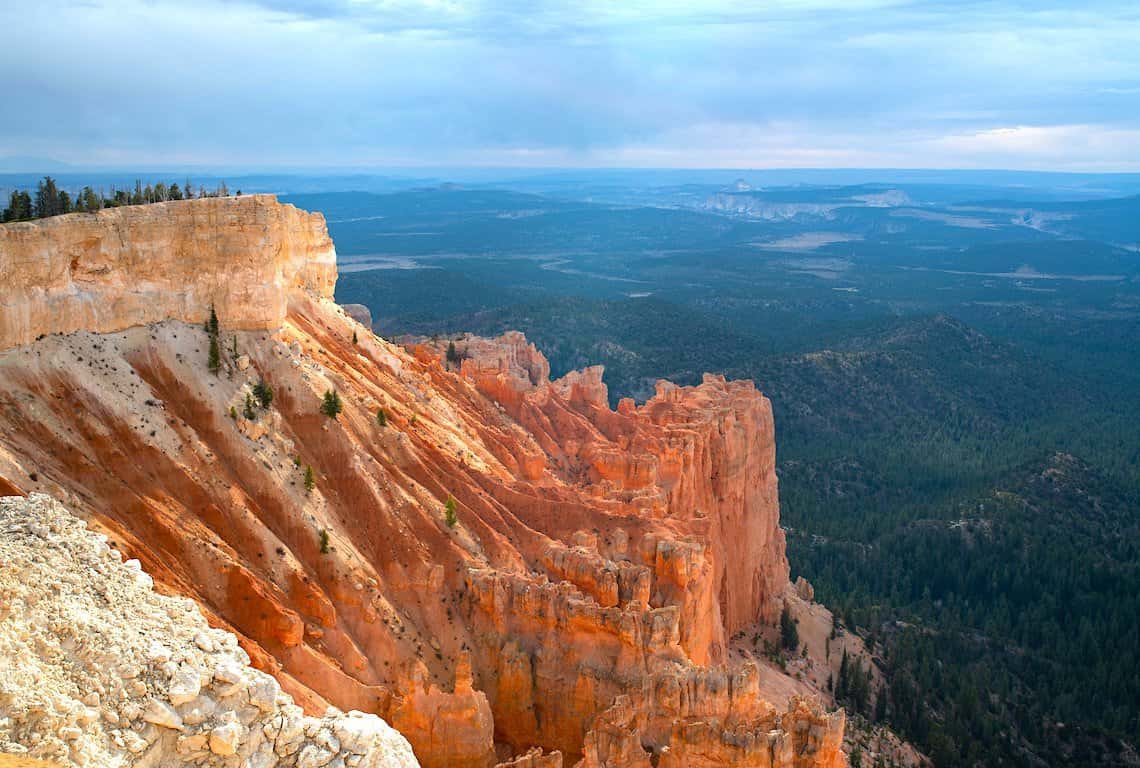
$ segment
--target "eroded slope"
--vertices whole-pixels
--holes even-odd
[[[540,747],[520,764],[601,766],[840,765],[843,717],[784,694],[767,704],[758,667],[729,642],[777,619],[788,586],[783,534],[779,527],[770,403],[750,384],[709,377],[696,388],[660,384],[656,396],[638,408],[629,400],[610,411],[598,368],[548,382],[546,361],[518,335],[474,344],[459,371],[449,370],[443,350],[424,346],[409,352],[372,335],[327,299],[329,285],[286,280],[273,283],[288,307],[280,327],[254,332],[222,301],[223,368],[216,377],[207,369],[207,332],[174,319],[112,333],[53,336],[0,353],[0,484],[9,491],[48,490],[94,521],[167,590],[196,598],[216,624],[236,631],[249,655],[312,712],[327,705],[378,713],[406,735],[424,766],[485,766]],[[335,420],[319,412],[321,396],[337,390],[344,410]],[[258,381],[273,386],[274,400],[264,409],[251,398]],[[240,257],[271,260],[291,249],[271,249]],[[448,499],[454,499],[456,524],[448,526]]]

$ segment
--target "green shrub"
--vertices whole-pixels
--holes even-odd
[[[252,388],[253,394],[262,408],[267,409],[273,401],[274,394],[273,389],[270,385],[263,381],[259,380]]]

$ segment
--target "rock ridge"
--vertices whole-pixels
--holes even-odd
[[[290,292],[302,288],[330,298],[336,277],[335,251],[322,216],[279,203],[272,194],[226,198],[206,198],[105,209],[94,213],[75,213],[40,220],[0,225],[0,350],[26,344],[40,336],[82,330],[104,333],[171,319],[200,323],[208,317],[212,305],[225,326],[245,330],[280,328],[284,321]]]

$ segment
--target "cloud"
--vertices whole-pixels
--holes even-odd
[[[1121,156],[1132,159],[1122,164],[1132,168],[1140,167],[1140,128],[1121,128],[1099,125],[1078,124],[1043,126],[1013,126],[945,136],[926,142],[932,155],[956,158],[971,158],[974,167],[993,167],[994,162],[1014,160],[1019,167],[1049,167],[1114,170],[1123,163],[1109,158]]]
[[[1073,8],[1061,2],[909,2],[905,0],[777,0],[773,2],[554,0],[210,0],[189,4],[167,0],[89,0],[81,3],[30,3],[11,15],[0,59],[6,78],[0,152],[54,156],[77,164],[173,163],[325,165],[661,163],[700,166],[883,164],[915,166],[992,163],[1008,167],[1137,166],[1140,153],[1130,137],[1140,126],[1136,93],[1140,86],[1140,13],[1131,4],[1104,2]],[[1067,126],[1081,150],[1074,155],[1057,133]],[[1021,138],[1005,137],[1012,125]]]

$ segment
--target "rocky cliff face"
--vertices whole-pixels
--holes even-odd
[[[216,249],[209,274],[261,276],[270,283],[178,292],[138,321],[46,338],[0,353],[0,492],[49,491],[86,516],[169,591],[194,597],[215,625],[235,632],[254,665],[270,673],[310,712],[329,705],[379,714],[404,733],[424,766],[692,766],[842,766],[843,718],[793,695],[811,690],[793,681],[765,687],[778,672],[752,651],[758,637],[768,636],[788,592],[788,570],[778,516],[771,407],[752,384],[709,376],[696,388],[659,384],[656,395],[641,407],[628,400],[610,411],[600,369],[588,369],[551,382],[547,361],[520,335],[459,341],[465,360],[449,365],[443,346],[397,347],[367,332],[327,298],[335,270],[322,224],[268,200],[240,201],[212,215],[237,233],[206,226],[216,242],[249,242],[248,250]],[[212,301],[219,307],[226,358],[219,377],[206,370],[207,338],[200,321]],[[12,343],[69,329],[32,310]],[[4,306],[33,301],[35,285],[28,279],[1,288]],[[336,420],[318,412],[321,395],[338,390],[345,409]],[[241,310],[233,296],[278,295],[259,312]],[[263,409],[250,397],[255,382],[272,384],[275,398]],[[206,235],[187,224],[171,241],[198,242]],[[37,270],[20,245],[20,273]],[[108,267],[100,284],[119,284]]]
[[[223,324],[236,329],[277,329],[283,324],[289,293],[302,288],[330,298],[336,277],[335,252],[322,216],[277,203],[271,194],[233,198],[210,198],[108,209],[95,213],[78,213],[32,222],[0,226],[0,283],[3,287],[3,301],[0,305],[0,349],[28,343],[40,335],[78,331],[111,332],[168,319],[203,322],[213,304]]]

